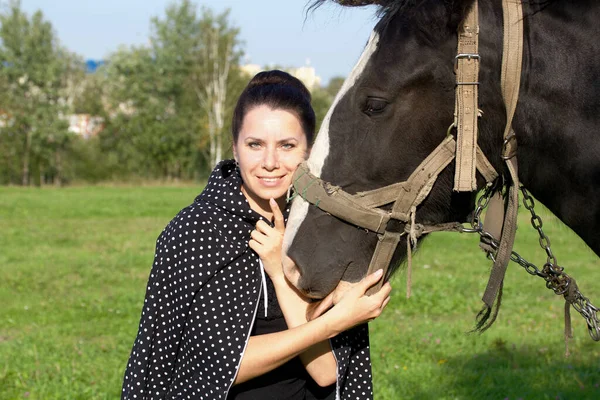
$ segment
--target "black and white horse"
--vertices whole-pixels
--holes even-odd
[[[379,0],[373,2],[381,6],[381,18],[374,29],[361,57],[339,92],[322,125],[308,162],[311,173],[352,193],[366,191],[405,180],[429,153],[446,137],[447,128],[453,122],[455,86],[454,64],[457,42],[457,29],[473,0]],[[540,201],[583,239],[596,254],[600,254],[600,5],[597,0],[524,0],[524,50],[519,98],[513,124],[518,142],[519,181]],[[377,241],[377,235],[335,218],[299,197],[294,200],[285,238],[284,249],[289,257],[284,264],[286,275],[296,287],[314,298],[322,298],[345,282],[356,282],[365,275]],[[484,112],[479,122],[479,145],[497,172],[504,170],[501,152],[506,114],[501,92],[502,27],[503,19],[501,0],[479,1],[480,47],[481,63],[478,107]],[[466,220],[474,208],[475,192],[458,193],[453,191],[454,161],[440,175],[429,195],[416,211],[416,223],[429,224]],[[406,257],[406,246],[400,245],[394,254],[391,271]],[[368,1],[340,1],[344,5],[366,5]],[[478,189],[485,181],[477,174]]]

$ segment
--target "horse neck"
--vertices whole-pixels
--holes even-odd
[[[600,256],[600,243],[597,232],[600,227],[600,103],[600,44],[600,2],[583,1],[579,3],[562,1],[555,1],[539,13],[526,6],[525,35],[522,78],[517,111],[513,124],[518,140],[518,159],[520,180],[534,196],[577,233]]]

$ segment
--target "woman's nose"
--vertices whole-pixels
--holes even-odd
[[[267,149],[265,153],[265,155],[263,159],[262,167],[267,170],[271,170],[279,168],[279,161],[277,153],[275,149]]]

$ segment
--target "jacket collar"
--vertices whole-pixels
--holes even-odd
[[[261,219],[265,220],[265,218],[251,208],[248,201],[241,190],[243,182],[238,168],[234,160],[223,160],[216,165],[209,178],[206,186],[200,195],[196,198],[195,202],[201,201],[210,203],[227,212],[238,216],[249,224],[254,225]]]
[[[196,197],[195,202],[206,202],[214,205],[222,209],[227,212],[238,216],[251,225],[255,225],[259,220],[263,220],[270,224],[272,223],[257,212],[252,210],[248,201],[241,190],[243,182],[239,168],[234,160],[223,160],[216,165],[209,178],[206,186],[202,193]],[[288,204],[283,212],[286,223],[288,218],[291,203]]]

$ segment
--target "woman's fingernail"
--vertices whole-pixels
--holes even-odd
[[[271,204],[276,204],[275,200],[273,198],[269,198],[271,199],[269,200]]]
[[[383,274],[383,269],[380,269],[378,270],[373,274],[379,277],[380,276]]]

